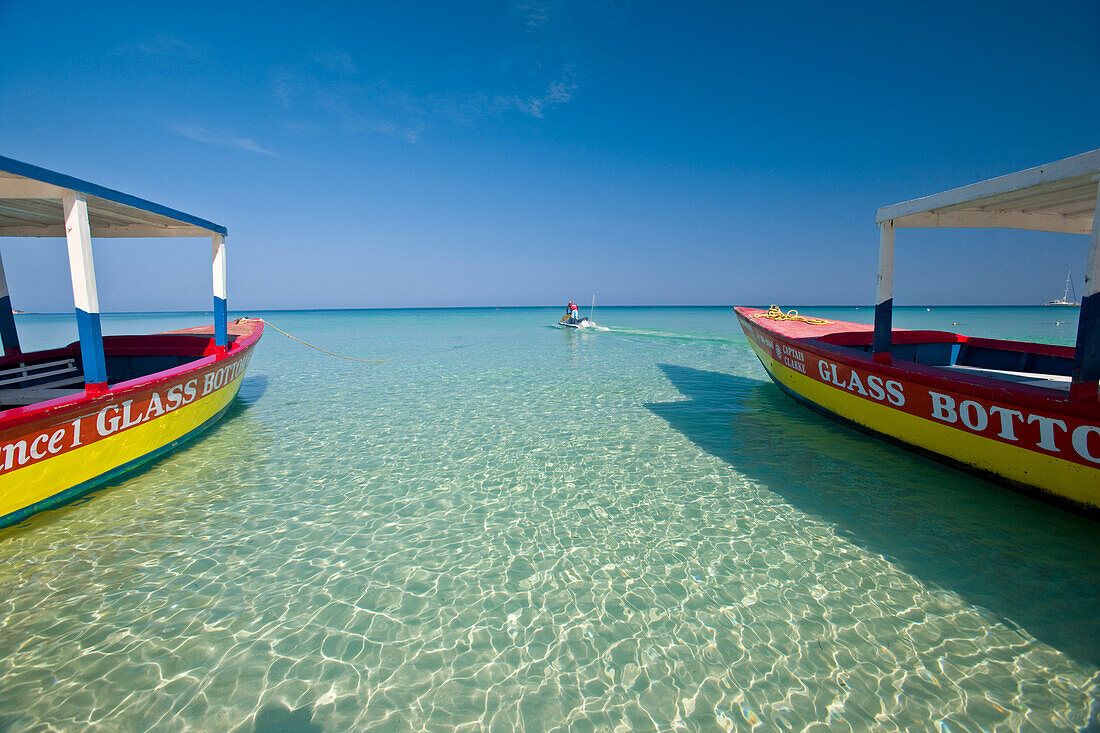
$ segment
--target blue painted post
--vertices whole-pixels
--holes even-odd
[[[213,251],[213,262],[212,266],[213,282],[215,347],[218,352],[225,353],[228,349],[227,279],[225,236],[215,233],[212,237]]]
[[[1084,285],[1084,295],[1081,303],[1071,383],[1071,398],[1098,400],[1098,383],[1100,383],[1100,190],[1096,201]]]
[[[0,258],[0,338],[5,356],[21,354],[15,322],[2,261]]]
[[[68,192],[63,199],[69,260],[83,367],[86,392],[90,394],[105,392],[107,388],[107,377],[96,282],[92,255],[90,226],[85,195],[81,193]]]
[[[892,337],[892,311],[894,255],[894,228],[892,220],[880,223],[880,238],[879,269],[877,285],[873,343],[872,350],[874,361],[889,362]]]

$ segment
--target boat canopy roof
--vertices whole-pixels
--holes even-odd
[[[1098,197],[1098,182],[1100,178],[1100,149],[1043,165],[922,198],[881,208],[876,213],[876,223],[892,221],[894,227],[914,227],[1005,228],[1083,234],[1091,233]]]
[[[36,166],[0,156],[0,236],[37,237],[62,237],[66,235],[62,197],[75,193],[85,195],[92,237],[195,237],[227,234],[226,228],[209,221],[139,198]]]

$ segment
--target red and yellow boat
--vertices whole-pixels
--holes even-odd
[[[65,502],[184,443],[218,420],[238,393],[254,347],[263,333],[262,320],[228,323],[224,227],[133,196],[0,156],[0,236],[67,238],[79,341],[52,349],[25,353],[21,350],[3,268],[0,260],[0,336],[5,354],[0,360],[0,527],[16,523],[34,512]],[[93,237],[205,237],[213,243],[214,324],[155,335],[102,336],[91,243]]]
[[[773,306],[769,309],[736,308],[743,331],[771,379],[795,400],[845,423],[1014,488],[1039,495],[1091,515],[1100,515],[1100,275],[1100,154],[1100,149],[1064,160],[879,210],[880,260],[875,326],[805,317]],[[950,332],[892,329],[894,229],[903,227],[997,227],[1084,234],[1092,237],[1075,347],[970,337]]]

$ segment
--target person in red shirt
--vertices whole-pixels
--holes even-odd
[[[567,313],[570,319],[569,323],[576,323],[579,321],[578,312],[578,307],[576,303],[570,301],[567,307]]]

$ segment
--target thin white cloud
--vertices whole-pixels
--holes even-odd
[[[359,73],[357,68],[353,62],[350,55],[346,51],[335,49],[333,50],[313,53],[312,60],[328,71],[350,75],[355,75]]]
[[[536,72],[512,76],[512,85],[529,87],[541,79],[544,86],[535,93],[494,93],[483,91],[449,91],[429,93],[414,93],[383,80],[370,81],[362,79],[351,55],[341,49],[313,53],[300,63],[279,65],[270,70],[271,91],[282,106],[302,117],[300,127],[304,129],[338,129],[349,134],[376,133],[415,144],[431,128],[442,123],[475,124],[478,120],[516,113],[543,120],[549,108],[571,102],[580,87],[574,63],[559,64],[557,77],[550,77],[539,62],[531,62]],[[522,6],[538,16],[536,3]]]
[[[514,12],[522,18],[526,27],[530,30],[536,29],[545,24],[550,17],[551,13],[552,3],[547,0],[521,0],[512,6]]]
[[[567,103],[572,99],[580,85],[571,79],[571,75],[567,75],[561,79],[551,82],[543,94],[538,97],[527,99],[521,109],[528,114],[539,119],[544,118],[544,112],[548,107]]]
[[[190,41],[166,34],[159,34],[147,37],[119,46],[110,53],[114,55],[135,55],[156,56],[168,58],[185,58],[196,59],[205,58],[213,55],[213,50],[207,43]]]
[[[369,129],[377,133],[381,134],[411,143],[416,143],[423,131],[423,126],[412,127],[399,125],[391,122],[377,122],[368,125]]]
[[[540,119],[544,118],[546,110],[550,107],[570,102],[580,86],[571,67],[564,70],[559,78],[548,83],[541,94],[527,96],[515,94],[511,95],[491,95],[478,93],[452,94],[426,98],[425,104],[432,113],[465,122],[475,118],[493,116],[508,112],[517,112]]]
[[[200,142],[272,156],[278,156],[274,152],[264,148],[250,138],[242,137],[223,131],[210,128],[200,124],[177,121],[171,121],[166,124],[168,129],[172,132],[183,137]]]
[[[290,67],[280,66],[270,70],[269,75],[275,97],[283,106],[289,108],[295,99],[303,92],[302,83],[302,75]]]

